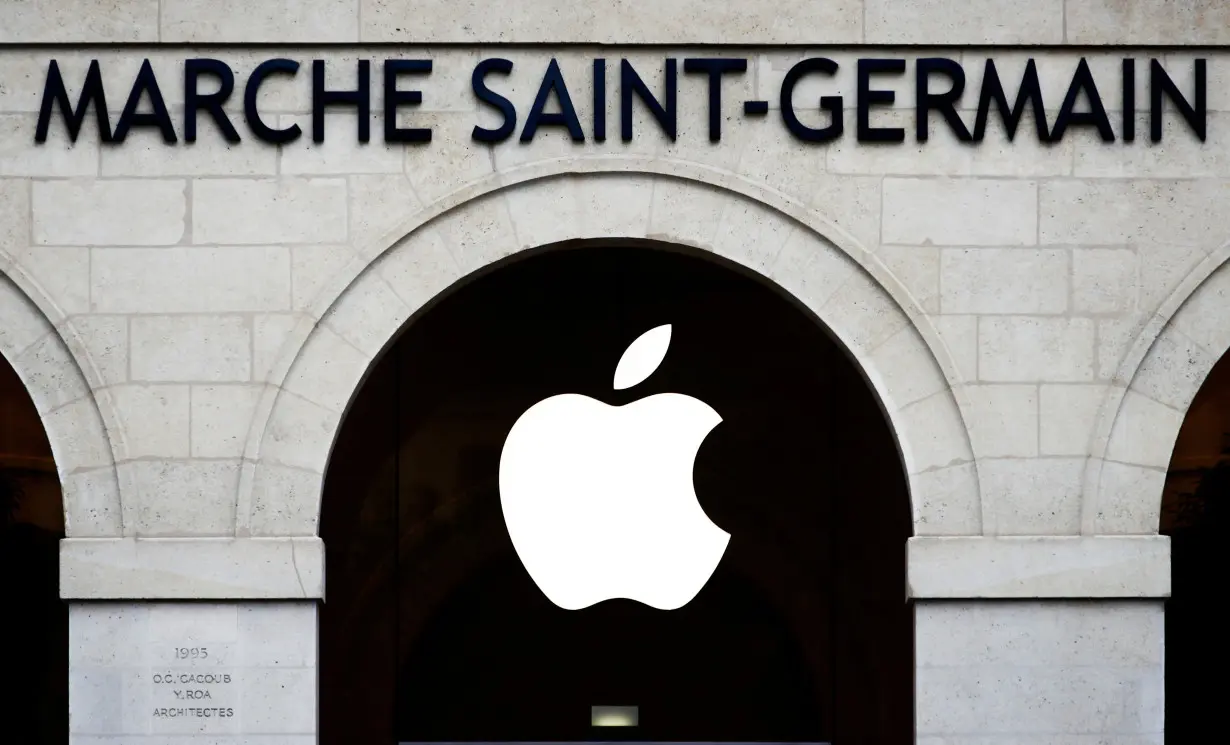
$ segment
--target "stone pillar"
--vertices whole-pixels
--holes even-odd
[[[1009,538],[915,538],[909,547],[910,589],[915,601],[916,669],[916,741],[921,745],[966,745],[1010,741],[1015,745],[1078,745],[1095,742],[1110,745],[1162,745],[1164,720],[1164,597],[1169,594],[1169,542],[1162,536],[1133,537]]]
[[[70,745],[150,745],[170,743],[223,745],[314,745],[317,733],[317,605],[323,593],[323,547],[318,539],[202,539],[116,540],[69,539],[61,546],[61,595],[70,601]]]

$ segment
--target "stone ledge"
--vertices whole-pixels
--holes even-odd
[[[107,539],[79,538],[60,541],[60,595],[62,599],[81,600],[154,599],[320,599],[324,597],[324,543],[317,537],[295,538],[191,538]]]
[[[907,543],[907,596],[918,599],[1101,598],[1168,598],[1171,590],[1169,537],[1150,535],[1142,536],[913,537]]]

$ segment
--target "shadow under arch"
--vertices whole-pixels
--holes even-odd
[[[1184,419],[1200,388],[1230,345],[1230,325],[1223,320],[1230,315],[1230,243],[1225,243],[1193,268],[1155,312],[1141,320],[1139,331],[1123,357],[1101,405],[1091,439],[1090,456],[1086,469],[1082,495],[1081,533],[1087,534],[1156,534],[1159,530],[1166,475]]]
[[[90,359],[70,322],[59,315],[60,311],[17,266],[0,267],[0,363],[7,363],[19,378],[37,413],[54,457],[63,497],[63,516],[67,537],[118,537],[124,534],[125,520],[112,443],[107,430],[119,431],[117,418],[107,396],[95,397],[89,381],[99,377],[78,361]]]
[[[1224,354],[1203,380],[1182,422],[1168,468],[1161,503],[1160,532],[1171,539],[1172,592],[1165,604],[1165,742],[1172,745],[1196,742],[1220,723],[1223,695],[1219,685],[1209,683],[1209,660],[1223,659],[1230,651],[1230,635],[1226,634],[1224,609],[1227,580],[1227,548],[1230,544],[1230,354]]]
[[[370,370],[341,427],[327,470],[321,534],[326,543],[329,596],[321,615],[321,742],[353,745],[399,738],[467,739],[481,733],[457,731],[438,707],[399,709],[416,683],[431,686],[433,667],[421,657],[422,647],[462,643],[431,638],[434,620],[464,586],[492,587],[474,574],[493,564],[518,575],[491,478],[504,433],[525,406],[551,393],[577,391],[617,404],[660,391],[682,391],[709,401],[725,419],[702,444],[695,471],[696,492],[710,518],[734,537],[712,586],[716,595],[740,599],[770,632],[725,633],[733,666],[704,684],[735,683],[763,641],[771,647],[776,672],[764,683],[792,713],[725,704],[722,732],[702,732],[682,703],[671,731],[652,701],[641,701],[662,732],[700,737],[816,741],[840,731],[841,742],[891,745],[912,741],[913,617],[905,601],[904,546],[911,529],[904,470],[894,437],[866,380],[824,328],[767,284],[692,250],[663,250],[659,244],[583,243],[521,253],[435,301],[409,325]],[[644,384],[621,394],[610,390],[615,364],[631,339],[664,319],[676,326],[665,362]],[[480,625],[515,597],[523,614],[512,629],[539,628],[527,620],[556,614],[523,581],[469,620]],[[551,712],[537,710],[509,738],[550,739]],[[453,689],[462,718],[483,715],[478,692]],[[486,691],[524,698],[528,682],[516,687],[507,662],[501,684]],[[574,699],[598,693],[576,677],[565,680]],[[700,620],[721,627],[720,596]],[[399,710],[410,732],[389,732]],[[536,634],[534,644],[550,646],[551,634]],[[567,739],[586,739],[591,733],[584,726]],[[796,723],[774,732],[768,720]]]
[[[730,262],[795,300],[834,335],[871,384],[891,424],[908,472],[915,530],[919,535],[976,535],[982,532],[982,515],[987,513],[962,408],[965,395],[946,348],[917,304],[876,258],[844,238],[840,249],[816,232],[816,225],[832,227],[811,210],[749,182],[697,172],[665,173],[649,162],[581,163],[579,172],[560,170],[568,164],[548,163],[473,184],[420,211],[399,236],[365,249],[299,322],[282,349],[249,432],[237,509],[239,535],[317,535],[323,474],[343,415],[378,356],[426,307],[514,257],[562,243],[598,240],[647,240]],[[563,210],[549,230],[558,240],[539,240],[508,223],[511,196]],[[683,217],[655,228],[648,210],[665,183],[677,193],[721,202],[704,208],[711,219],[697,222],[686,199],[673,207]],[[583,226],[565,202],[606,196],[616,183],[621,198],[644,193],[643,215],[631,220],[627,210],[592,210]],[[719,217],[733,213],[742,215],[731,222]]]
[[[4,609],[4,674],[14,682],[0,699],[0,714],[5,740],[32,745],[59,745],[68,741],[69,638],[67,605],[59,598],[59,543],[65,534],[64,502],[57,465],[42,419],[22,380],[4,357],[0,355],[0,604]]]

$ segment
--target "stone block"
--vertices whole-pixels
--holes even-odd
[[[1056,245],[1099,246],[1150,243],[1211,247],[1225,240],[1224,216],[1218,207],[1230,192],[1230,183],[1209,180],[1135,180],[1045,180],[1039,187],[1039,226],[1041,243]]]
[[[120,459],[150,458],[186,458],[190,453],[190,408],[189,385],[124,384],[113,387],[110,392],[123,427],[123,433],[119,440],[123,448]]]
[[[136,500],[134,533],[141,537],[158,537],[192,535],[216,536],[234,534],[236,497],[239,475],[239,462],[227,460],[140,460],[117,464],[117,474],[126,500]]]
[[[80,374],[76,361],[57,333],[48,333],[33,343],[22,353],[11,360],[11,366],[22,373],[22,380],[37,410],[43,415],[68,403],[88,397],[90,392],[86,382]]]
[[[115,538],[69,539],[60,545],[61,598],[86,600],[229,599],[271,600],[324,597],[324,546],[320,538]],[[241,610],[236,617],[241,641],[244,633],[253,633],[252,642],[265,643],[269,638],[270,616],[281,618],[292,636],[305,621],[301,616],[287,617],[273,610],[277,606],[261,605],[267,612],[246,617]],[[299,659],[309,660],[309,652],[286,636],[280,650],[251,649],[248,653],[274,664],[291,664]],[[119,630],[106,630],[107,635],[119,635]]]
[[[241,245],[292,243],[336,243],[347,241],[347,190],[345,178],[281,178],[277,179],[204,179],[193,182],[193,225],[192,240],[197,243]]]
[[[936,329],[956,369],[956,373],[965,381],[977,380],[978,375],[977,367],[978,357],[978,317],[973,315],[944,315],[934,319]]]
[[[263,386],[252,384],[236,384],[232,385],[191,386],[191,456],[195,458],[238,458],[242,456],[259,398],[263,390]]]
[[[974,463],[966,462],[913,474],[910,478],[911,498],[915,535],[921,536],[960,535],[976,535],[982,532],[981,506],[978,497],[978,478]]]
[[[1058,143],[1040,143],[1032,133],[1021,133],[1011,142],[1002,132],[998,121],[992,117],[982,143],[961,142],[952,129],[938,113],[931,114],[927,142],[917,142],[915,132],[916,114],[905,108],[873,113],[872,126],[902,128],[907,135],[904,143],[874,143],[858,142],[853,132],[828,146],[827,168],[834,173],[845,173],[923,176],[974,177],[1036,177],[1069,175],[1071,171],[1073,144],[1069,137]],[[975,120],[974,111],[958,110],[968,132],[973,132]],[[851,128],[857,120],[855,110],[851,109],[844,114]],[[969,94],[976,108],[977,91]],[[912,74],[907,80],[913,85]]]
[[[907,246],[881,245],[875,252],[888,271],[902,283],[911,298],[923,312],[933,316],[941,311],[941,249],[931,246]]]
[[[969,249],[941,249],[940,254],[940,284],[943,288],[940,300],[941,313],[972,314],[1060,314],[1068,311],[1068,278],[1070,270],[1068,252],[1062,249],[1010,249],[973,248]]]
[[[1127,390],[1116,416],[1106,454],[1107,459],[1123,463],[1165,469],[1169,466],[1174,443],[1184,419],[1185,408],[1179,411],[1133,390]]]
[[[1177,329],[1169,328],[1159,335],[1149,352],[1141,362],[1130,385],[1132,390],[1177,411],[1185,412],[1224,350],[1211,353]]]
[[[372,359],[332,330],[323,326],[318,326],[307,340],[283,383],[285,389],[303,399],[337,413],[343,412],[371,364]]]
[[[1183,3],[1165,2],[1161,0],[1083,0],[1068,3],[1064,11],[1068,43],[1087,45],[1111,44],[1154,45],[1181,43],[1214,45],[1230,43],[1230,7],[1219,0],[1189,0]]]
[[[979,354],[978,363],[980,380],[992,382],[1080,382],[1093,380],[1094,331],[1096,326],[1091,318],[1050,318],[1026,316],[980,317],[978,336]]]
[[[235,601],[207,603],[95,603],[71,605],[69,632],[72,643],[73,742],[78,743],[176,743],[202,739],[222,745],[288,745],[287,730],[315,738],[316,659],[283,657],[296,665],[268,659],[258,647],[268,639],[267,620],[253,625],[251,613],[280,619],[279,649],[311,648],[317,644],[316,611],[314,602],[253,603]],[[271,737],[261,737],[261,733],[279,733]]]
[[[883,220],[881,240],[887,243],[914,245],[929,243],[954,246],[1032,245],[1037,242],[1038,183],[1026,180],[885,178],[883,185]]]
[[[979,460],[979,473],[984,503],[991,512],[984,515],[984,530],[991,535],[1074,535],[1080,531],[1082,487],[1085,463],[1085,458],[988,458]]]
[[[42,419],[50,440],[58,469],[62,473],[75,472],[81,469],[109,468],[112,462],[112,453],[108,436],[95,402],[89,398],[81,398],[58,408],[44,415]],[[65,486],[65,503],[72,506],[75,496],[71,487]]]
[[[950,392],[943,391],[905,407],[892,418],[900,446],[904,452],[911,475],[925,472],[935,468],[957,465],[972,459],[966,428]]]
[[[316,470],[325,469],[341,418],[339,413],[307,400],[288,391],[283,391],[279,397],[267,424],[260,452],[262,463]]]
[[[159,0],[84,0],[67,4],[53,0],[32,0],[28,2],[0,3],[0,44],[48,44],[140,42],[156,42],[158,38]]]
[[[251,328],[248,319],[241,316],[147,316],[132,318],[130,327],[132,380],[137,381],[164,382],[221,382],[250,380],[252,360],[251,345]]]
[[[1038,387],[1034,385],[966,385],[963,390],[966,407],[965,412],[974,454],[980,458],[1019,457],[1035,457],[1038,453],[1039,430]]]
[[[177,244],[184,237],[186,209],[185,182],[176,180],[71,180],[34,182],[32,196],[34,244],[42,245],[116,246],[156,246]]]
[[[325,114],[325,142],[317,143],[312,140],[312,116],[308,114],[286,114],[279,116],[278,127],[284,129],[297,124],[304,133],[298,139],[279,148],[280,172],[292,176],[363,174],[402,174],[407,150],[411,145],[385,142],[383,133],[384,121],[382,117],[373,115],[370,121],[370,141],[364,144],[358,140],[356,115],[352,112]],[[356,83],[352,79],[339,89],[352,89]]]
[[[383,175],[377,174],[353,176],[348,178],[351,243],[358,251],[387,249],[390,243],[405,236],[388,234],[402,225],[421,207],[421,203],[408,178],[399,168],[399,173],[395,175]]]
[[[881,396],[887,396],[886,406],[893,410],[902,408],[947,389],[948,384],[927,343],[913,326],[907,325],[898,331],[871,354],[866,368],[875,375]]]
[[[85,127],[75,143],[71,142],[67,133],[62,127],[51,127],[45,143],[36,144],[35,137],[37,117],[32,114],[0,115],[0,177],[93,177],[99,173],[99,146],[97,136]]]
[[[229,144],[208,130],[213,126],[209,117],[201,116],[198,120],[198,141],[194,143],[181,142],[171,146],[164,144],[159,135],[154,131],[132,132],[122,146],[107,147],[102,150],[99,170],[103,177],[176,176],[272,176],[278,173],[278,149],[253,138],[242,128],[242,118],[232,117],[232,123],[245,141]],[[183,138],[182,123],[176,120],[177,134]],[[87,140],[84,135],[78,142],[78,147]]]
[[[126,316],[93,314],[72,317],[67,322],[69,329],[65,334],[66,338],[73,332],[84,346],[89,363],[81,365],[89,383],[91,374],[90,367],[97,375],[98,383],[104,387],[124,382],[128,379],[128,320]]]
[[[1044,456],[1080,456],[1090,451],[1091,435],[1107,390],[1104,385],[1044,384],[1040,386],[1040,454]]]
[[[292,314],[258,314],[253,317],[253,381],[269,381],[272,374],[284,375],[285,371],[276,371],[274,366],[278,363],[285,344],[303,317]]]
[[[1219,358],[1230,346],[1230,324],[1225,323],[1225,309],[1230,307],[1230,268],[1223,264],[1185,299],[1183,308],[1171,321],[1183,336],[1199,345],[1212,356]]]
[[[318,244],[293,246],[290,250],[291,260],[292,308],[297,311],[311,312],[317,304],[336,299],[321,294],[335,292],[339,278],[353,273],[355,269],[349,265],[360,258],[349,244]]]
[[[98,248],[91,252],[91,299],[94,312],[105,313],[186,313],[286,311],[291,309],[291,250],[281,246],[177,247],[157,249],[125,248]]]
[[[4,323],[0,323],[0,348],[7,358],[14,359],[37,341],[53,331],[52,327],[46,317],[4,273],[0,273],[0,318],[4,318]],[[0,199],[0,205],[5,204]]]
[[[353,281],[322,318],[322,323],[331,328],[348,342],[373,359],[395,338],[412,312],[400,299],[379,272],[368,269]]]
[[[1137,311],[1141,280],[1137,251],[1131,248],[1078,248],[1073,250],[1072,279],[1073,308],[1076,312],[1100,314],[1122,314]]]
[[[310,43],[358,42],[359,0],[315,0],[305,3],[298,0],[278,0],[256,4],[240,0],[162,0],[159,16],[160,38],[163,42],[207,43],[274,42],[281,44],[301,42]]]
[[[89,294],[89,269],[91,249],[84,246],[33,246],[14,249],[12,256],[13,261],[42,292],[47,301],[56,309],[51,312],[56,316],[90,311]]]
[[[912,537],[907,543],[908,589],[911,597],[921,599],[1163,598],[1170,595],[1170,539],[1164,535],[1133,536],[1026,536]]]
[[[562,0],[542,0],[529,7],[470,5],[459,7],[447,0],[361,0],[361,40],[367,42],[434,43],[536,43],[663,44],[854,43],[861,41],[862,3],[855,0],[828,0],[802,5],[791,14],[791,23],[782,23],[777,5],[760,0],[726,4],[716,8],[699,0],[675,0],[667,4],[641,0],[630,0],[618,6],[580,5]]]
[[[1075,144],[1073,174],[1079,178],[1218,178],[1230,173],[1230,114],[1210,112],[1207,118],[1207,139],[1202,143],[1172,104],[1165,111],[1162,141],[1150,143],[1150,114],[1141,112],[1135,116],[1135,142],[1110,146],[1093,136],[1081,137]],[[1193,100],[1191,74],[1179,75],[1177,70],[1171,74],[1189,100]],[[1137,75],[1148,81],[1148,68],[1138,63]],[[1148,88],[1137,95],[1148,103]],[[1122,140],[1121,126],[1117,120],[1112,123]]]
[[[1060,44],[1064,39],[1063,0],[1034,0],[1027,4],[1006,0],[989,0],[971,5],[955,4],[950,0],[913,0],[904,3],[891,0],[865,0],[864,41],[874,44],[933,44],[939,42],[950,44]]]
[[[1033,668],[1070,665],[1109,666],[1160,666],[1163,662],[1163,614],[1159,605],[1131,600],[1105,600],[1098,602],[1078,599],[1019,603],[971,600],[958,603],[920,603],[916,612],[916,660],[919,667],[1009,665]]]
[[[516,234],[511,221],[506,202],[501,193],[481,197],[465,210],[446,213],[433,223],[433,227],[445,240],[462,271],[467,274],[519,251]]]

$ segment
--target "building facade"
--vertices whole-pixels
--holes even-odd
[[[1230,7],[1215,0],[989,0],[811,0],[786,6],[767,2],[459,3],[418,0],[213,1],[169,0],[32,1],[0,4],[0,350],[28,394],[47,438],[63,506],[58,595],[67,605],[69,741],[77,745],[202,742],[253,745],[314,744],[330,691],[317,653],[329,547],[321,535],[339,434],[356,397],[399,336],[475,277],[497,275],[545,247],[622,241],[668,248],[737,268],[811,316],[840,345],[874,397],[895,443],[872,466],[903,473],[911,524],[900,545],[905,582],[891,588],[911,614],[909,741],[934,745],[1146,745],[1171,732],[1166,627],[1173,568],[1162,508],[1177,441],[1196,396],[1230,343],[1230,77]]]

